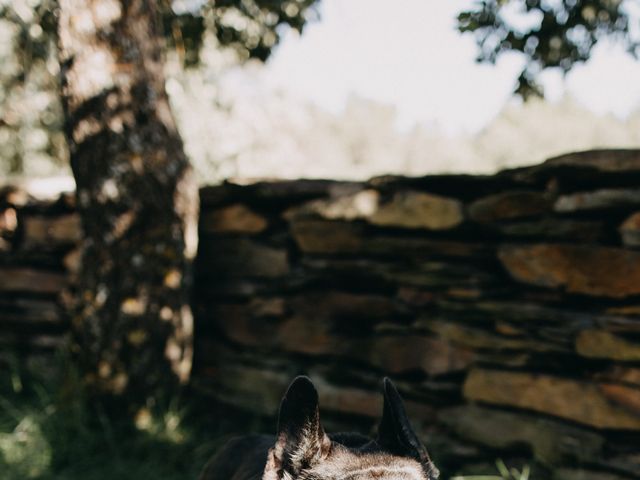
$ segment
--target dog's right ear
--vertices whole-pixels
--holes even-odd
[[[283,398],[280,409],[276,442],[270,451],[263,479],[270,480],[295,479],[302,471],[315,465],[327,456],[331,446],[331,442],[320,423],[318,397],[317,391],[308,377],[299,376],[292,382]]]
[[[438,478],[439,472],[432,462],[426,449],[417,436],[410,424],[401,396],[389,378],[385,378],[383,383],[384,399],[382,420],[378,428],[377,443],[387,451],[395,455],[412,457],[422,464],[428,478],[434,480]]]

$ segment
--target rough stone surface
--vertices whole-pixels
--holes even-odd
[[[201,242],[200,251],[209,258],[209,268],[219,275],[224,275],[228,277],[237,277],[241,276],[274,278],[286,275],[289,271],[289,267],[286,250],[267,246],[248,239],[227,239],[219,238],[214,240],[203,238]]]
[[[308,253],[332,254],[335,253],[354,253],[359,251],[362,247],[363,243],[363,239],[360,233],[362,229],[357,226],[346,223],[330,222],[318,220],[309,220],[305,219],[292,222],[291,227],[293,237],[301,250]]]
[[[605,443],[604,437],[588,430],[545,418],[540,418],[530,414],[508,412],[471,405],[460,407],[455,407],[442,410],[439,415],[439,420],[452,428],[456,434],[494,449],[506,450],[525,443],[531,448],[536,459],[546,465],[552,466],[561,464],[569,458],[584,462],[599,457],[602,453]]]
[[[479,369],[472,369],[464,383],[464,394],[467,399],[536,411],[602,429],[640,430],[640,413],[633,413],[623,406],[612,403],[597,384],[587,381],[581,381],[539,374]]]
[[[316,181],[232,182],[201,189],[200,249],[196,260],[193,308],[196,319],[194,392],[215,398],[214,405],[232,405],[234,423],[243,430],[247,418],[270,417],[273,424],[283,392],[294,375],[309,374],[317,385],[328,430],[373,431],[381,409],[381,377],[391,375],[405,399],[409,415],[446,478],[459,474],[495,473],[495,458],[502,458],[508,466],[532,465],[532,479],[640,480],[640,361],[637,350],[640,343],[640,260],[636,239],[638,210],[624,196],[612,197],[602,191],[628,192],[640,187],[640,157],[637,152],[597,152],[574,154],[541,165],[502,172],[494,176],[442,175],[419,178],[387,177],[365,182]],[[25,366],[45,357],[50,369],[53,349],[63,345],[70,318],[65,311],[78,287],[76,273],[80,261],[73,231],[74,206],[68,195],[41,201],[27,191],[0,187],[0,369],[18,355]],[[555,213],[548,202],[573,200],[575,208]],[[386,209],[387,220],[377,224],[371,219]]]
[[[439,375],[463,371],[473,363],[474,355],[472,350],[456,347],[446,340],[422,336],[381,336],[374,339],[369,345],[368,361],[372,364],[391,374],[399,374],[414,371],[421,371],[431,375]]]
[[[454,198],[449,198],[422,192],[407,191],[407,192],[397,192],[389,202],[383,202],[378,209],[369,219],[372,224],[382,226],[418,229],[443,230],[450,229],[461,224],[464,218],[462,203]]]
[[[556,244],[540,244],[536,245],[512,245],[500,247],[498,256],[507,270],[513,278],[521,282],[548,288],[563,288],[570,292],[604,297],[619,298],[640,294],[640,253],[617,248]]]
[[[267,220],[262,216],[256,213],[246,206],[241,204],[234,204],[223,208],[207,212],[203,212],[200,219],[201,229],[206,232],[217,233],[239,233],[254,234],[262,232],[267,228],[268,224]]]
[[[528,217],[542,214],[550,210],[551,203],[546,195],[540,192],[532,191],[515,191],[513,192],[504,192],[484,197],[473,202],[468,209],[469,217],[476,222],[485,223],[515,219],[524,217]]]
[[[556,351],[560,350],[557,345],[547,342],[538,341],[530,338],[495,334],[476,327],[465,326],[451,322],[441,321],[434,321],[427,319],[422,319],[417,322],[416,326],[423,326],[455,344],[470,348],[492,350],[524,350],[546,352]],[[513,333],[514,329],[509,331]]]
[[[43,294],[58,294],[67,284],[66,276],[63,273],[51,272],[29,268],[0,267],[0,291],[15,292],[31,292]]]
[[[43,216],[39,216],[27,217],[23,223],[25,244],[29,247],[50,247],[56,244],[75,244],[82,238],[82,232],[79,215],[75,214],[69,214],[63,216],[51,218]]]
[[[580,332],[576,340],[576,351],[581,355],[592,358],[603,358],[621,361],[640,361],[640,342],[633,342],[623,337],[604,330],[588,329]]]
[[[575,240],[581,242],[596,242],[604,237],[604,226],[602,221],[570,219],[564,219],[543,217],[542,219],[528,220],[512,222],[501,224],[497,227],[500,232],[506,236],[514,237],[523,239],[530,238],[543,238],[553,240]]]
[[[556,201],[554,205],[554,211],[561,213],[574,212],[588,210],[622,208],[636,206],[640,205],[640,189],[603,189],[594,191],[576,193],[560,196]]]

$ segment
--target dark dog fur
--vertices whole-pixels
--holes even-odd
[[[216,454],[203,471],[200,480],[436,480],[439,474],[425,449],[410,426],[401,398],[390,380],[384,380],[384,408],[377,438],[373,440],[358,434],[346,433],[327,435],[321,425],[319,416],[318,395],[311,381],[306,377],[297,377],[288,388],[280,406],[277,437],[256,435],[243,437],[232,440]]]

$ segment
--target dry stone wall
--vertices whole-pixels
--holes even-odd
[[[445,474],[494,472],[493,459],[502,458],[512,465],[532,465],[534,478],[561,480],[611,480],[640,479],[640,151],[593,151],[554,158],[538,166],[507,171],[491,176],[443,175],[420,178],[380,177],[364,183],[310,180],[229,184],[201,189],[200,247],[196,266],[194,305],[197,320],[194,381],[196,390],[249,415],[274,416],[283,390],[295,374],[310,374],[319,390],[328,428],[372,429],[381,410],[380,380],[391,375],[407,401],[408,411]],[[73,245],[79,238],[77,220],[69,196],[44,204],[30,201],[22,192],[5,190],[0,196],[0,319],[2,342],[24,353],[55,347],[65,329],[64,300],[70,271],[78,263]]]
[[[74,210],[74,202],[72,193],[64,193],[54,199],[45,200],[34,198],[26,189],[6,186],[0,188],[0,364],[16,368],[32,362],[37,369],[52,364],[51,357],[63,343],[68,327],[68,318],[65,306],[72,292],[70,282],[78,263],[77,245],[82,235],[79,217]]]
[[[436,176],[421,178],[381,177],[364,183],[311,181],[261,183],[245,186],[229,184],[203,190],[196,300],[198,322],[196,384],[227,404],[273,416],[285,386],[296,373],[308,373],[319,387],[321,403],[334,427],[372,428],[381,410],[380,379],[390,374],[408,401],[408,409],[446,474],[494,471],[493,458],[534,466],[534,478],[564,480],[616,480],[640,478],[640,182],[640,152],[600,151],[558,157],[538,166],[502,172],[493,176]]]

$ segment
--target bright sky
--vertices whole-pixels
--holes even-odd
[[[331,111],[340,111],[351,93],[396,106],[400,126],[406,128],[417,122],[435,124],[452,133],[477,131],[493,118],[510,98],[515,80],[522,66],[522,60],[514,53],[502,59],[496,67],[475,64],[476,47],[472,36],[461,36],[455,29],[455,15],[470,4],[469,0],[321,0],[321,21],[307,26],[303,35],[288,34],[267,66],[269,82]],[[613,112],[621,117],[640,107],[640,62],[635,61],[620,48],[603,44],[596,49],[589,63],[571,72],[564,83],[557,73],[545,74],[544,82],[549,100],[559,100],[565,90],[582,104],[599,113]]]

